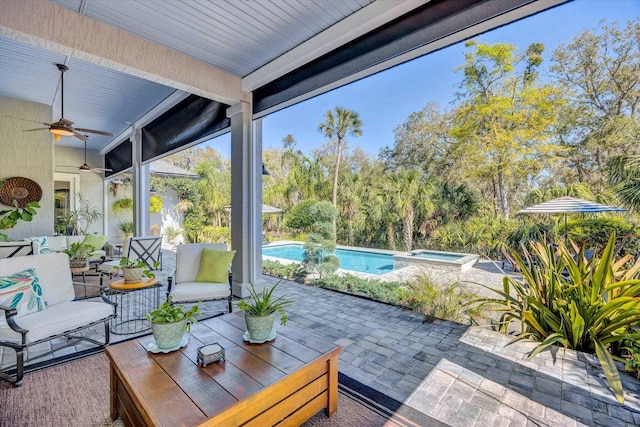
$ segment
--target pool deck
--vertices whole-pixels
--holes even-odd
[[[339,371],[372,388],[451,426],[471,427],[498,426],[576,426],[628,427],[640,425],[640,381],[626,373],[621,373],[625,392],[626,406],[618,405],[603,378],[602,370],[592,356],[570,350],[543,353],[527,361],[527,354],[534,345],[530,343],[507,344],[512,337],[479,327],[472,327],[439,319],[426,324],[422,315],[397,307],[331,291],[283,280],[276,290],[275,295],[285,295],[297,301],[287,312],[292,325],[343,346],[339,359]],[[29,353],[40,361],[86,349],[86,344],[60,339],[42,345]],[[499,286],[503,276],[494,263],[482,261],[464,273],[464,277],[478,283]],[[169,247],[163,254],[164,270],[157,275],[160,281],[166,288],[166,278],[175,264],[175,251]],[[221,310],[224,303],[201,304],[202,309]],[[98,338],[102,332],[100,327],[93,327],[88,334]],[[9,362],[12,355],[3,354],[0,347],[3,363]],[[280,279],[264,276],[270,286]],[[113,342],[130,337],[113,335]]]

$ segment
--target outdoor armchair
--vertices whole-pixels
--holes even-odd
[[[20,256],[30,255],[34,255],[36,252],[33,242],[0,242],[0,258],[8,258]]]
[[[196,281],[200,269],[201,261],[201,255],[204,248],[208,248],[220,251],[227,251],[227,247],[226,243],[195,243],[191,244],[182,244],[176,247],[176,269],[173,275],[168,278],[168,286],[167,297],[171,297],[174,303],[210,301],[217,300],[228,300],[228,312],[232,313],[232,276],[228,266],[224,267],[225,271],[220,274],[228,280],[213,282]]]
[[[143,260],[150,270],[162,270],[162,254],[161,250],[162,242],[162,236],[152,236],[148,237],[135,237],[125,239],[122,252],[122,257],[126,257],[130,261]],[[120,260],[106,261],[97,267],[98,272],[112,274],[117,270],[120,264]],[[155,263],[159,263],[159,268],[155,267]]]

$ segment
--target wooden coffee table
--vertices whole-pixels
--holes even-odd
[[[119,415],[127,426],[239,426],[243,425],[268,426],[299,426],[325,407],[328,417],[336,412],[338,399],[338,357],[342,347],[292,327],[279,327],[276,340],[262,344],[249,344],[242,339],[245,328],[243,316],[228,314],[201,322],[192,326],[189,344],[177,351],[165,354],[147,352],[146,345],[154,341],[152,335],[110,346],[105,350],[110,360],[111,378],[110,417],[115,420]],[[203,368],[197,365],[197,347],[217,341],[225,350],[226,361],[212,363]]]

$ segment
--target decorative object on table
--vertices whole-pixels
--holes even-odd
[[[195,315],[200,313],[196,304],[190,310],[185,312],[182,305],[172,304],[170,296],[158,309],[154,310],[146,315],[147,319],[151,322],[151,326],[156,345],[160,349],[170,349],[179,345],[185,333],[190,331],[190,325],[197,322]]]
[[[25,208],[29,203],[41,201],[42,196],[42,188],[34,181],[24,177],[13,177],[5,180],[0,187],[0,202],[9,206],[15,206],[19,208]]]
[[[277,311],[281,317],[280,322],[283,326],[287,323],[288,317],[283,309],[290,305],[295,301],[287,299],[284,295],[277,298],[272,297],[273,292],[280,283],[280,281],[270,289],[265,287],[260,297],[253,286],[253,284],[249,290],[252,300],[241,300],[238,304],[238,308],[245,311],[245,322],[247,326],[247,334],[242,338],[253,343],[260,343],[273,340],[276,336],[275,329],[275,312]]]
[[[154,278],[155,276],[148,267],[148,265],[141,259],[131,260],[126,257],[122,257],[119,262],[119,266],[115,266],[114,269],[122,269],[122,273],[124,278],[125,283],[136,283],[141,281],[142,277]],[[154,263],[154,269],[157,269],[159,262]]]
[[[79,242],[71,244],[69,248],[62,250],[69,256],[70,262],[70,268],[81,268],[88,267],[89,263],[89,257],[90,253],[94,251],[93,247],[87,244]]]
[[[223,347],[216,342],[214,343],[205,345],[197,348],[197,361],[199,366],[204,367],[211,363],[218,361],[224,361],[225,357],[225,351]]]

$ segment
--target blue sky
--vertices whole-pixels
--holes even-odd
[[[318,124],[323,121],[325,112],[338,105],[358,112],[363,123],[363,136],[349,139],[349,147],[359,146],[375,158],[381,147],[394,145],[393,129],[404,122],[411,113],[422,109],[429,102],[434,101],[449,109],[462,75],[453,70],[463,63],[464,42],[462,42],[316,97],[267,116],[263,120],[263,149],[282,147],[282,138],[291,133],[297,142],[297,147],[307,154],[324,143],[324,138],[317,130]],[[621,24],[640,16],[640,0],[577,0],[523,20],[478,36],[476,40],[487,43],[506,42],[516,45],[519,51],[523,51],[531,43],[542,42],[545,46],[543,67],[548,67],[553,50],[561,43],[568,44],[574,36],[586,29],[593,30],[604,17],[608,24],[616,20]],[[209,143],[226,157],[230,156],[230,138],[228,134],[214,140]]]

